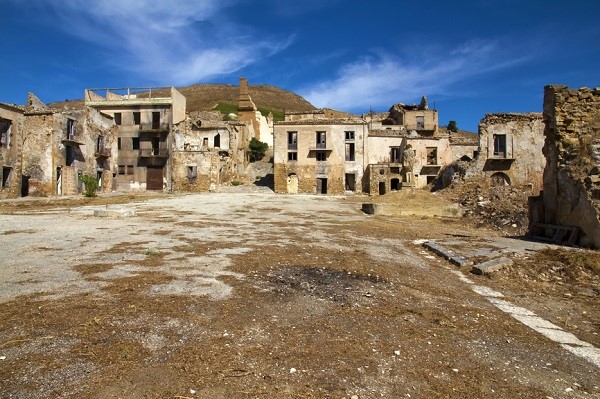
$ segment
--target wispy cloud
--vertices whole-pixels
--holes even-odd
[[[187,84],[234,72],[264,57],[280,51],[290,43],[291,38],[255,39],[247,28],[232,24],[227,18],[227,10],[235,0],[179,0],[175,2],[168,0],[104,0],[100,1],[78,0],[39,0],[37,4],[50,9],[55,16],[56,23],[68,33],[87,41],[102,49],[112,67],[128,70],[152,81],[163,84]]]
[[[371,106],[388,106],[399,101],[416,101],[423,95],[450,95],[449,89],[454,84],[485,73],[507,68],[525,61],[532,55],[516,56],[497,42],[487,41],[472,41],[440,54],[439,47],[429,52],[419,49],[419,57],[402,58],[396,55],[380,54],[364,58],[340,68],[334,79],[317,83],[299,90],[300,94],[318,107],[327,107],[346,110],[367,109]]]

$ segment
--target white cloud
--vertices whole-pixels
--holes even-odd
[[[209,78],[234,72],[254,62],[260,58],[281,50],[289,44],[289,40],[255,40],[244,28],[231,24],[226,17],[227,8],[232,5],[234,0],[106,0],[99,1],[75,0],[51,1],[47,0],[39,4],[50,6],[56,17],[56,23],[68,33],[85,40],[104,49],[108,63],[114,67],[129,70],[140,75],[143,80],[147,79],[162,84],[189,84]]]
[[[420,55],[417,60],[407,61],[393,55],[380,55],[364,58],[341,68],[334,79],[318,83],[300,90],[300,94],[317,107],[325,107],[346,110],[367,110],[372,106],[389,106],[397,102],[417,102],[422,95],[447,94],[450,85],[477,75],[508,67],[524,61],[529,57],[515,57],[511,55],[496,42],[472,41],[446,53],[440,53],[438,48],[429,53],[420,51]]]

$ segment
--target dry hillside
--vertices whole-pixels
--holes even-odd
[[[237,104],[239,96],[239,86],[235,85],[221,84],[197,84],[179,88],[177,89],[187,98],[187,111],[200,111],[213,109],[217,104],[222,103]],[[287,91],[277,87],[266,85],[249,85],[250,96],[257,107],[270,109],[280,111],[299,111],[315,109],[313,105],[297,94]],[[83,102],[79,99],[50,104],[54,108],[71,108],[81,106]],[[164,94],[167,95],[166,89]]]

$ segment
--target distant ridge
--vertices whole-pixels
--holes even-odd
[[[187,99],[187,112],[212,110],[219,103],[237,104],[239,95],[239,86],[226,84],[196,84],[188,86],[177,88]],[[264,108],[279,111],[303,111],[317,109],[313,105],[302,97],[296,94],[274,86],[266,85],[249,85],[249,92],[253,101],[258,108]],[[80,99],[75,100],[70,100],[49,104],[54,109],[75,108],[81,107],[84,102]],[[156,93],[160,95],[160,90]]]

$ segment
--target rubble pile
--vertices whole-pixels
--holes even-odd
[[[506,235],[523,235],[527,233],[528,227],[528,198],[531,194],[530,190],[512,186],[489,186],[480,182],[466,181],[454,182],[450,187],[437,192],[458,203],[464,208],[464,216],[472,219],[475,227],[491,227]]]

